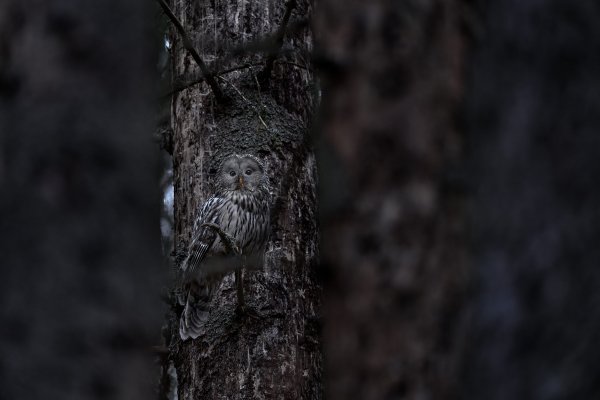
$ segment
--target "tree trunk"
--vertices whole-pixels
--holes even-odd
[[[460,28],[460,1],[411,1],[407,2],[323,0],[316,14],[321,61],[325,73],[323,81],[323,143],[320,149],[323,226],[322,257],[327,273],[324,344],[329,399],[457,399],[464,325],[463,301],[468,281],[465,245],[464,197],[457,179],[456,168],[462,157],[462,138],[455,123],[462,92],[462,64],[464,41]]]
[[[173,153],[175,205],[175,240],[178,251],[187,248],[199,207],[211,192],[211,179],[223,158],[233,153],[251,153],[264,160],[273,192],[271,239],[267,249],[264,266],[246,270],[244,280],[246,306],[252,317],[236,315],[236,294],[232,272],[223,280],[212,302],[205,334],[194,340],[180,341],[178,333],[178,311],[172,314],[168,331],[169,363],[175,370],[179,399],[247,399],[254,398],[308,399],[321,398],[321,361],[319,331],[320,292],[315,273],[317,246],[315,175],[315,159],[308,145],[308,127],[313,107],[313,78],[304,55],[311,49],[311,32],[299,18],[310,17],[311,7],[308,1],[297,1],[284,41],[286,53],[275,62],[268,88],[260,74],[270,53],[277,49],[276,41],[268,40],[281,26],[286,7],[283,1],[276,1],[230,2],[184,1],[175,3],[172,9],[210,70],[218,72],[249,64],[232,72],[221,74],[217,79],[227,101],[219,104],[207,83],[192,86],[175,94],[172,101]],[[171,35],[173,68],[176,82],[187,82],[200,75],[199,67],[181,44],[180,36],[174,31]]]

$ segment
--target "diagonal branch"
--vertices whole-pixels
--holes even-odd
[[[258,74],[258,80],[263,88],[268,88],[270,77],[273,65],[282,47],[287,25],[290,19],[292,12],[296,5],[296,0],[289,0],[286,4],[286,8],[282,22],[275,36],[275,44],[274,48],[269,55],[264,69]]]
[[[199,67],[203,75],[204,79],[211,88],[218,102],[223,103],[225,99],[224,95],[213,74],[208,68],[194,47],[182,24],[177,18],[164,0],[157,0],[164,12],[174,25],[182,38],[184,47],[188,50]]]
[[[171,90],[160,96],[160,98],[163,98],[171,96],[182,91],[205,81],[204,76],[200,76],[186,81],[178,80],[176,79]],[[252,64],[245,64],[228,68],[213,75],[218,78],[229,73],[262,65],[262,63],[254,63]],[[275,61],[275,64],[283,64],[288,65],[311,72],[313,71],[310,67],[304,66],[297,63],[286,61]]]
[[[170,96],[175,94],[195,85],[205,81],[205,77],[202,75],[188,81],[178,82],[176,81],[171,91],[168,92],[161,96],[161,98]],[[212,75],[217,78],[221,76],[229,73],[262,65],[262,63],[254,63],[252,64],[245,64],[232,67],[219,72]]]

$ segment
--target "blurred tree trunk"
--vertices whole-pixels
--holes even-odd
[[[316,14],[320,61],[325,73],[323,81],[323,139],[319,151],[323,243],[322,256],[327,278],[325,289],[325,334],[327,393],[329,399],[457,399],[464,325],[463,300],[468,281],[465,246],[464,199],[455,169],[462,158],[462,138],[456,123],[456,114],[462,98],[462,69],[464,41],[460,24],[461,1],[411,1],[403,2],[322,0]]]
[[[320,290],[316,282],[315,267],[317,248],[315,177],[315,159],[308,145],[307,134],[313,107],[313,78],[306,55],[311,47],[311,33],[303,19],[311,15],[311,6],[308,1],[297,1],[284,42],[286,52],[274,65],[269,89],[259,90],[260,73],[270,52],[278,48],[269,38],[280,28],[286,6],[283,1],[240,1],[235,2],[179,1],[173,3],[173,11],[187,31],[194,46],[211,70],[218,72],[245,65],[249,66],[219,76],[217,81],[228,100],[220,105],[206,82],[175,93],[172,100],[173,154],[175,206],[175,243],[179,251],[187,248],[198,208],[210,193],[210,181],[223,158],[232,153],[252,153],[265,160],[273,192],[272,234],[263,268],[246,270],[244,281],[246,304],[252,317],[237,317],[235,311],[236,297],[232,272],[224,279],[213,300],[206,333],[195,340],[181,342],[178,333],[179,310],[172,314],[167,335],[172,384],[175,374],[179,399],[248,399],[252,398],[311,399],[321,398],[321,359],[319,333]],[[171,36],[174,85],[199,77],[200,70],[190,55],[182,46],[180,37],[174,30]]]
[[[600,247],[599,177],[600,121],[600,5],[593,1],[552,0],[540,2],[501,1],[477,1],[483,26],[472,62],[467,114],[474,187],[473,232],[477,270],[468,376],[468,399],[502,400],[507,399],[600,399]]]
[[[2,276],[0,280],[0,399],[147,399],[152,396],[156,371],[151,371],[150,346],[157,343],[162,314],[157,292],[162,282],[158,222],[160,206],[158,150],[152,140],[151,100],[156,96],[154,89],[151,5],[144,1],[95,0],[42,2],[7,0],[0,7],[0,247]]]

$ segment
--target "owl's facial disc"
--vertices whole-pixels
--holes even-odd
[[[263,174],[262,166],[253,159],[248,157],[241,157],[235,156],[226,160],[223,165],[222,170],[221,181],[223,185],[222,187],[232,191],[248,191],[253,192],[261,185]]]

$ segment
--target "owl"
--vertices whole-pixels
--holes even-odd
[[[234,155],[224,160],[217,173],[215,185],[215,193],[203,204],[196,219],[191,242],[185,259],[181,265],[181,271],[183,278],[183,294],[186,298],[184,308],[180,318],[179,331],[182,340],[195,339],[203,332],[203,327],[208,318],[208,309],[213,293],[226,273],[214,269],[208,270],[206,264],[214,265],[231,253],[232,247],[245,258],[262,258],[269,235],[270,217],[270,196],[264,168],[259,159],[251,155]],[[236,284],[238,284],[238,297],[241,289],[241,273],[236,272]]]

